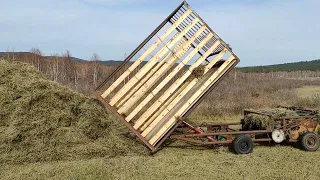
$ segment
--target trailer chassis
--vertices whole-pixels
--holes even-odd
[[[320,118],[317,112],[309,109],[294,107],[282,107],[299,112],[300,116],[286,117],[280,117],[275,119],[278,125],[274,128],[259,130],[243,130],[244,121],[230,123],[202,124],[198,126],[193,126],[185,121],[181,120],[181,124],[177,127],[170,137],[173,140],[178,140],[198,145],[232,145],[232,150],[238,154],[247,154],[245,152],[252,152],[253,145],[250,146],[251,149],[246,151],[234,151],[241,144],[237,144],[237,138],[241,137],[246,139],[244,141],[250,144],[255,143],[268,142],[272,142],[276,143],[272,137],[272,133],[276,131],[280,131],[284,133],[285,139],[283,142],[297,143],[299,142],[302,148],[307,151],[314,151],[319,148],[320,126]],[[244,115],[251,113],[266,115],[271,117],[272,115],[264,112],[251,110],[245,110]],[[234,128],[233,126],[242,126],[238,129]],[[303,138],[308,136],[304,143]]]

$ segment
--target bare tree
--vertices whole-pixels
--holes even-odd
[[[37,48],[32,48],[29,52],[33,53],[32,54],[32,58],[31,60],[33,64],[39,72],[40,70],[41,72],[41,63],[42,59],[41,61],[43,55],[41,51]]]
[[[94,53],[91,59],[92,63],[92,74],[93,86],[96,87],[98,82],[99,68],[99,64],[100,58],[98,54],[96,53]]]

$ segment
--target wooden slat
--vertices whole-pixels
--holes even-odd
[[[177,89],[171,97],[165,101],[166,102],[159,107],[159,109],[147,120],[151,122],[156,119],[167,106],[180,94],[183,90],[184,89],[187,87],[188,83],[186,83],[181,86],[181,87]],[[144,123],[140,129],[138,130],[142,131],[147,128],[147,126],[150,124]]]
[[[170,87],[165,91],[163,99],[168,97],[166,96],[169,95],[173,93],[187,78],[195,67],[201,64],[209,55],[213,50],[214,52],[214,46],[208,50],[206,54],[205,54],[197,60],[195,62],[193,66],[192,64],[189,68],[189,72],[188,72],[184,75],[175,81],[171,87]],[[162,83],[161,83],[138,105],[126,118],[127,119],[125,120],[129,122],[138,112],[140,112],[143,107],[160,91],[163,87]],[[225,49],[222,51],[210,62],[211,66],[211,67],[228,51]],[[170,74],[169,73],[168,78],[172,79],[169,77],[174,75]],[[167,78],[162,82],[167,83]],[[160,106],[160,103],[158,103],[158,106]],[[136,128],[138,126],[137,124]]]
[[[121,109],[120,107],[124,105],[125,105],[125,102],[129,100],[133,95],[134,94],[141,88],[148,79],[156,73],[159,69],[172,55],[172,53],[168,53],[156,66],[149,71],[147,75],[143,77],[143,79],[139,82],[138,83],[130,92],[125,95],[125,97],[120,100],[120,102],[115,105],[117,107],[120,108],[119,111],[117,111],[121,114],[125,113],[125,111],[122,111],[122,108],[124,108],[123,106]],[[182,44],[186,42],[185,39],[181,39],[183,40],[175,47],[181,47]],[[124,107],[127,107],[131,106],[130,105],[128,106],[126,103],[127,106]]]
[[[174,100],[170,98],[170,100],[165,101],[165,104],[161,105],[160,109],[159,109],[149,118],[147,123],[143,124],[143,125],[140,129],[140,131],[144,131],[150,123],[154,121],[155,119],[156,118],[160,116],[160,115],[164,110],[164,109]],[[224,49],[206,66],[204,74],[206,74],[209,69],[208,67],[212,67],[227,51],[227,49]],[[189,85],[188,83],[184,83],[184,85],[178,89],[178,93],[175,92],[175,94],[174,98],[176,98],[181,92],[183,95],[182,91]],[[181,79],[180,80],[178,79],[179,82],[175,82],[174,85],[178,85],[174,87],[178,88],[180,85]],[[181,78],[183,79],[185,79],[186,78]]]
[[[234,56],[231,56],[218,70],[214,72],[212,76],[205,82],[203,86],[194,93],[188,101],[184,103],[184,104],[175,115],[175,116],[170,119],[149,141],[150,144],[155,145],[166,132],[174,125],[177,120],[177,118],[181,116],[184,111],[193,104],[193,102],[201,96],[205,91],[205,90],[209,88],[211,84],[216,82],[228,69],[230,63],[235,62],[234,60]]]
[[[155,43],[147,49],[147,51],[142,54],[124,73],[101,95],[104,98],[106,98],[112,91],[118,87],[121,83],[135,68],[139,66],[144,59],[161,44],[163,40],[171,34],[187,17],[188,16],[191,14],[192,10],[188,9],[171,27],[158,39],[157,39]]]
[[[212,85],[213,84],[218,81],[219,78],[226,72],[227,72],[231,65],[235,63],[235,58],[232,54],[225,63],[221,65],[221,71],[220,68],[216,71],[214,73],[210,79],[206,80],[208,81],[204,83],[200,90],[193,94],[193,97],[186,103],[184,105],[179,111],[177,114],[179,117],[184,115],[184,111],[186,111],[189,107],[193,106],[192,105],[196,100],[197,99],[209,89],[205,89],[208,88],[210,88]],[[202,87],[205,86],[206,88]]]
[[[169,47],[170,49],[178,39],[178,35],[175,39],[176,41],[172,41],[167,44],[167,45],[162,47],[156,54],[156,55],[151,58],[145,66],[143,66],[141,70],[129,80],[129,82],[122,87],[117,93],[110,101],[110,103],[112,106],[116,104],[134,85],[140,81],[140,79],[144,77],[146,73],[148,73],[151,68],[156,64],[157,64],[158,60],[163,58],[163,57],[171,50],[167,48]]]
[[[161,60],[163,56],[169,52],[172,47],[174,47],[175,43],[186,34],[180,33],[173,40],[169,42],[158,51],[141,69],[141,70],[130,79],[128,83],[124,85],[110,101],[110,103],[112,106],[118,102],[132,87],[144,77],[146,73],[148,73],[151,68],[157,63],[160,58]],[[197,22],[199,22],[197,20],[191,24],[191,26]]]
[[[163,74],[169,70],[176,62],[178,60],[191,48],[191,45],[195,40],[206,28],[207,27],[203,26],[195,33],[195,35],[188,40],[182,48],[181,50],[177,51],[177,53],[165,64],[142,86],[141,84],[141,88],[125,103],[127,104],[117,111],[120,113],[124,113],[129,111],[129,110],[151,87],[161,78]],[[194,50],[175,68],[172,72],[170,77],[170,75],[165,78],[166,82],[163,81],[159,84],[165,85],[173,76],[175,74],[188,62],[189,62],[194,55],[198,52],[200,48],[196,48],[196,50]],[[210,37],[208,36],[208,38],[212,38]]]
[[[192,93],[194,93],[195,89],[198,89],[202,82],[206,80],[213,74],[214,70],[212,68],[212,70],[202,76],[199,79],[195,85],[191,89],[187,91],[185,87],[179,95],[184,94],[182,98],[176,102],[176,105],[171,108],[173,109],[167,109],[168,111],[164,116],[155,126],[145,137],[148,140],[150,140],[165,124],[168,121],[177,113],[180,108],[181,107],[187,102],[188,98],[192,96]],[[186,83],[188,87],[192,81]],[[161,112],[162,113],[165,111]]]
[[[183,83],[184,83],[187,78],[191,75],[193,70],[201,64],[216,48],[219,44],[220,42],[218,41],[200,58],[193,64],[192,64],[182,77],[181,77],[175,81],[151,107],[137,120],[135,125],[134,126],[136,129],[140,127],[149,117],[149,116],[153,114],[155,110],[159,108],[163,102],[165,102],[170,95],[174,93],[177,88]],[[224,55],[225,51],[221,51],[213,60],[213,61],[217,61]],[[175,105],[173,104],[178,102],[178,101],[182,96],[183,95],[179,95],[169,107],[168,105],[168,109],[170,109]],[[148,122],[144,124],[148,125],[153,121],[148,121]],[[191,85],[187,87],[189,88],[187,89],[191,89],[192,85]],[[158,120],[160,120],[160,116],[159,115]],[[186,90],[182,92],[186,92],[188,90]],[[162,117],[165,115],[161,116]]]
[[[173,54],[169,53],[161,62],[157,64],[157,66],[150,71],[138,84],[138,85],[133,88],[133,90],[128,93],[127,94],[116,106],[118,107],[123,106],[126,101],[130,98],[131,98],[134,93],[152,76],[161,66],[166,60],[166,59]],[[180,36],[177,38],[179,38],[187,33],[191,28],[195,26],[195,24],[199,22],[199,19],[196,18],[188,25],[187,26],[184,30],[180,32]],[[187,39],[185,38],[183,38],[174,48],[173,52],[177,52],[179,49]],[[125,113],[125,111],[122,111],[120,108],[119,113]],[[172,45],[167,45],[167,47],[170,47]]]
[[[193,79],[183,91],[169,104],[153,122],[148,122],[151,123],[144,131],[142,134],[143,137],[146,137],[148,133],[150,133],[153,129],[161,120],[164,117],[173,109],[178,106],[180,107],[181,105],[182,98],[198,83],[199,79],[195,78],[196,79]],[[216,56],[214,60],[214,61],[218,61],[222,56]],[[206,66],[211,66],[213,63],[209,64]],[[224,54],[225,53],[221,52],[220,55]],[[204,75],[208,74],[207,73],[206,71]],[[211,50],[210,52],[212,52]]]

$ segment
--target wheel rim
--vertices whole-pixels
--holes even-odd
[[[246,151],[247,150],[249,145],[248,144],[247,142],[241,142],[239,145],[240,150],[242,151]]]
[[[308,137],[306,140],[306,144],[309,148],[313,148],[316,147],[316,138],[311,136],[312,137]]]

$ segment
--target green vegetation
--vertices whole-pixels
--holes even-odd
[[[288,71],[318,71],[320,68],[320,60],[313,60],[311,61],[305,61],[290,63],[281,64],[262,66],[243,67],[236,68],[244,72],[269,72]]]

